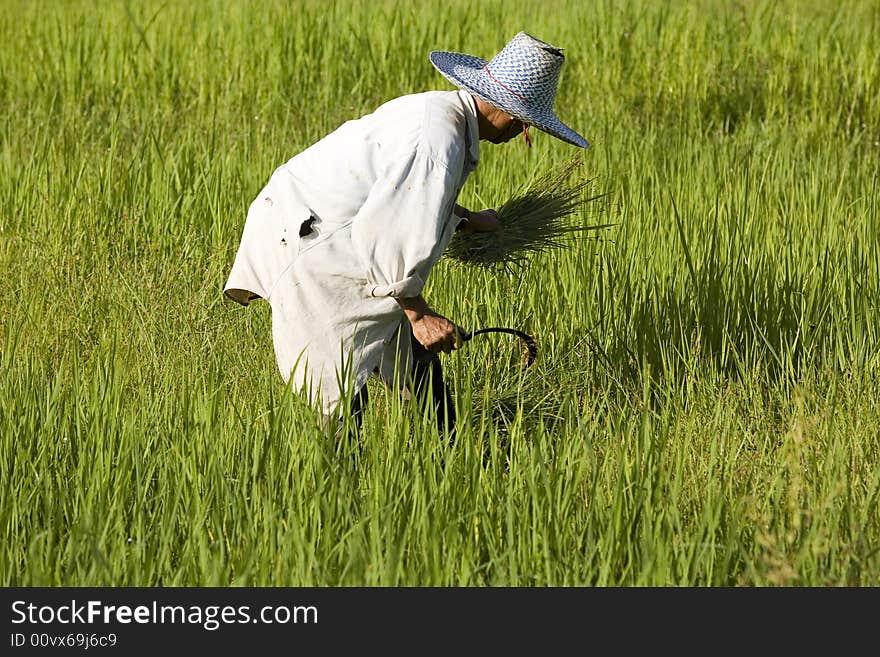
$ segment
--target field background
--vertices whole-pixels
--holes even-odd
[[[880,134],[880,3],[873,1],[524,2],[155,2],[2,0],[0,34],[0,585],[819,585],[880,586],[880,376],[878,357]],[[323,436],[314,413],[285,388],[274,366],[267,303],[243,309],[221,298],[248,205],[276,166],[340,124],[399,94],[450,87],[426,60],[434,48],[492,57],[519,29],[567,49],[556,112],[593,143],[584,160],[595,191],[609,194],[576,221],[613,224],[559,257],[540,257],[521,275],[476,271],[445,259],[434,271],[425,295],[434,307],[467,328],[508,324],[538,336],[540,360],[524,373],[517,347],[503,337],[480,338],[445,360],[461,414],[458,439],[451,447],[438,439],[429,420],[375,386],[360,445]],[[575,150],[537,131],[531,152],[519,140],[498,147],[484,142],[482,161],[460,198],[466,207],[495,207],[547,168],[567,161]]]

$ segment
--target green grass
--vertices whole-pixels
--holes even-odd
[[[591,180],[582,174],[583,163],[580,154],[570,161],[541,175],[520,192],[508,199],[496,209],[501,230],[482,232],[457,231],[443,254],[468,266],[481,266],[493,270],[506,269],[508,274],[515,276],[538,256],[552,257],[554,250],[578,247],[578,238],[589,237],[590,232],[610,227],[614,224],[593,224],[570,220],[571,215],[592,213],[596,205],[603,201],[604,194],[590,194]]]
[[[554,2],[340,2],[65,2],[6,0],[0,19],[0,579],[2,585],[880,585],[880,326],[880,2],[810,2]],[[243,309],[221,295],[249,203],[276,166],[336,126],[401,93],[450,88],[426,60],[430,49],[448,49],[490,57],[521,29],[567,49],[556,112],[592,142],[584,163],[607,206],[576,221],[616,224],[570,250],[536,258],[516,276],[440,261],[425,293],[433,307],[468,329],[506,324],[536,335],[540,351],[536,365],[523,372],[518,345],[508,336],[482,336],[446,360],[462,421],[453,447],[440,443],[428,419],[375,386],[361,444],[337,443],[322,434],[316,414],[283,385],[274,365],[267,304]],[[533,147],[485,144],[481,163],[459,199],[466,207],[497,207],[544,171],[571,158],[574,149],[536,131]]]

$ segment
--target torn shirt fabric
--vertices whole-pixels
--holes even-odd
[[[479,136],[475,100],[465,92],[434,91],[395,98],[364,117],[344,123],[337,130],[277,168],[262,191],[250,205],[239,248],[224,290],[228,297],[246,306],[253,298],[266,298],[271,305],[273,341],[280,373],[330,412],[338,403],[344,387],[360,388],[375,368],[386,381],[399,387],[410,360],[410,326],[395,299],[420,295],[431,270],[449,242],[459,220],[452,212],[458,194],[479,160]]]

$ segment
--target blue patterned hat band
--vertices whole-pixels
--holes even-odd
[[[562,49],[535,38],[524,32],[520,32],[494,57],[488,62],[476,57],[460,53],[437,51],[431,52],[430,61],[450,82],[519,119],[571,144],[582,147],[589,147],[588,142],[583,137],[559,120],[553,109],[559,76],[564,60]]]

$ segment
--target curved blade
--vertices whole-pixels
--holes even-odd
[[[475,336],[482,334],[495,332],[496,333],[504,333],[513,335],[519,338],[526,346],[528,353],[526,367],[532,366],[537,356],[537,345],[533,337],[519,330],[503,327],[491,327],[476,330],[471,332],[461,330],[461,338],[463,342],[467,342]]]

